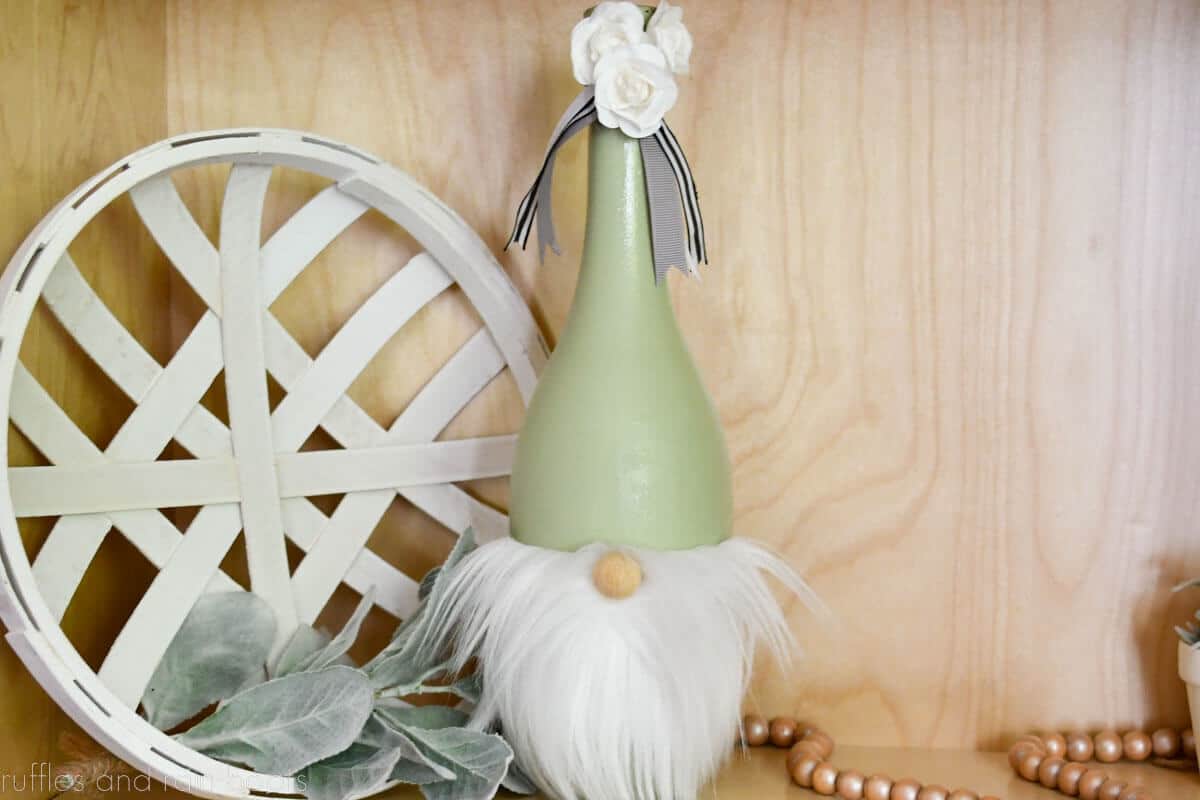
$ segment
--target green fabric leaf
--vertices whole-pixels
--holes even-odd
[[[399,750],[400,759],[393,769],[391,780],[414,784],[430,783],[454,778],[455,773],[428,758],[416,745],[405,731],[404,725],[389,720],[390,712],[399,714],[398,719],[408,719],[402,710],[413,707],[399,700],[384,699],[377,702],[376,709],[360,737],[360,741],[365,741],[380,747],[390,747]],[[445,723],[456,724],[466,721],[466,716],[462,714],[419,715],[428,723]]]
[[[536,794],[538,790],[533,782],[521,768],[514,758],[509,765],[507,774],[501,783],[502,787],[511,792],[524,795]]]
[[[429,760],[423,754],[405,733],[387,723],[377,711],[371,717],[359,737],[359,741],[381,748],[395,749],[399,752],[400,764],[409,764],[412,770],[423,769],[429,781],[449,779],[453,777],[453,772]],[[397,701],[386,700],[381,702],[384,708]]]
[[[440,694],[450,694],[477,705],[481,692],[481,683],[477,675],[471,675],[449,684],[433,683],[432,678],[445,673],[445,669],[440,665],[410,683],[393,685],[381,691],[378,696],[390,698],[404,698],[417,695]]]
[[[479,703],[482,691],[482,679],[479,673],[474,673],[456,681],[448,686],[438,688],[437,691],[447,692],[454,695],[475,705]]]
[[[272,678],[284,676],[298,671],[301,663],[329,644],[331,637],[325,633],[305,624],[301,624],[295,630],[278,657],[271,673]]]
[[[235,591],[206,594],[199,599],[172,640],[148,684],[142,702],[149,722],[161,730],[168,730],[191,718],[207,707],[263,680],[265,676],[265,663],[277,628],[274,613],[264,600],[249,592]]]
[[[413,784],[427,784],[455,780],[455,773],[427,757],[407,735],[389,726],[376,714],[372,714],[355,741],[350,747],[338,754],[309,766],[297,776],[298,785],[310,800],[345,800],[350,797],[360,797],[376,791],[389,780]],[[383,703],[400,708],[402,704],[390,700]]]
[[[427,641],[432,623],[425,611],[429,605],[438,605],[446,589],[446,575],[450,574],[466,556],[476,548],[474,533],[469,527],[459,537],[444,563],[430,572],[421,583],[426,595],[417,610],[399,626],[392,640],[367,666],[370,670],[384,660],[400,654],[412,659],[415,669],[423,671],[429,669],[441,660],[442,653],[428,652]]]
[[[390,780],[408,784],[421,785],[443,782],[454,778],[454,773],[438,765],[429,766],[434,762],[429,762],[422,754],[423,761],[398,760],[390,776]]]
[[[464,711],[443,706],[412,706],[398,701],[384,700],[377,705],[375,714],[390,728],[408,737],[428,760],[453,772],[454,778],[439,781],[409,780],[419,784],[424,795],[431,800],[490,800],[507,774],[512,755],[511,749],[500,736],[466,729],[468,716]],[[393,773],[399,780],[406,769],[402,761]]]
[[[316,671],[335,664],[347,653],[358,637],[362,624],[374,603],[375,590],[373,586],[363,597],[350,618],[339,633],[324,647],[300,661],[294,671]]]
[[[429,757],[455,771],[456,779],[421,785],[421,791],[427,800],[491,800],[506,775],[513,756],[511,748],[500,736],[462,728],[426,729],[414,729],[409,730],[415,742]]]
[[[414,656],[402,652],[386,658],[366,669],[375,687],[391,696],[400,697],[415,693],[415,689],[410,691],[404,691],[404,687],[418,687],[432,680],[445,671],[443,665],[439,664],[432,667],[422,663]]]
[[[296,777],[298,786],[310,800],[345,800],[352,797],[360,797],[374,792],[387,783],[400,757],[399,749],[383,749],[356,742],[340,753],[309,766]]]
[[[343,666],[333,666],[316,672],[295,673],[260,684],[233,697],[212,715],[176,738],[182,744],[223,761],[245,765],[259,772],[291,776],[307,765],[339,753],[355,741],[371,714],[374,698],[369,678],[360,670]]]
[[[403,733],[411,729],[435,729],[465,726],[470,716],[461,710],[441,705],[413,706],[403,702],[384,700],[377,704],[375,714],[392,729]]]
[[[425,600],[428,596],[442,571],[442,566],[436,566],[429,570],[420,582],[418,596],[421,601]]]

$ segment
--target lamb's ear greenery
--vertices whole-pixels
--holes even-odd
[[[455,779],[421,785],[421,790],[426,800],[464,800],[468,798],[492,798],[506,775],[513,756],[511,748],[499,735],[462,728],[444,728],[413,731],[413,736],[417,743],[428,756],[454,771]]]
[[[280,653],[270,671],[270,676],[274,678],[284,676],[300,670],[302,664],[317,652],[328,645],[331,639],[329,635],[306,624],[299,624]]]
[[[510,763],[507,774],[501,783],[502,787],[507,790],[514,793],[524,795],[531,795],[537,793],[537,788],[533,781],[525,774],[515,759]]]
[[[373,603],[374,593],[368,591],[342,630],[332,638],[304,624],[295,630],[270,668],[271,679],[263,683],[265,651],[274,637],[273,618],[270,634],[242,652],[258,658],[256,685],[243,692],[244,683],[228,690],[227,698],[215,713],[176,738],[182,743],[218,759],[271,773],[297,776],[297,787],[313,800],[343,800],[368,794],[392,780],[418,785],[427,800],[475,800],[492,797],[501,785],[515,792],[532,793],[533,785],[514,763],[512,750],[500,735],[467,728],[468,711],[441,705],[413,706],[402,698],[425,694],[450,694],[469,706],[479,702],[481,687],[479,677],[450,675],[444,653],[434,651],[434,639],[442,635],[426,609],[446,603],[452,577],[476,544],[471,530],[464,532],[443,565],[430,571],[420,583],[418,609],[400,625],[390,643],[361,670],[347,665],[349,652]],[[237,626],[209,622],[189,633],[177,654],[185,662],[196,659],[201,638],[209,648]]]
[[[389,644],[365,667],[371,673],[374,666],[383,660],[402,655],[420,665],[419,671],[424,671],[440,663],[444,654],[431,652],[429,648],[433,625],[431,617],[424,613],[428,607],[441,605],[448,590],[447,575],[453,573],[465,557],[476,548],[474,532],[468,528],[459,537],[444,563],[430,572],[422,581],[421,591],[424,593],[417,611],[400,625]]]
[[[257,771],[279,775],[292,775],[311,764],[342,752],[354,742],[371,715],[374,699],[369,679],[361,670],[345,666],[333,666],[319,671],[294,673],[256,686],[232,697],[210,716],[176,738],[182,744],[226,762],[243,764]]]
[[[323,647],[300,660],[294,671],[306,671],[319,670],[337,663],[346,655],[358,637],[363,622],[373,606],[375,593],[372,586],[365,594],[347,622],[339,633]]]
[[[391,779],[391,775],[400,757],[399,749],[384,749],[357,742],[340,753],[309,766],[297,778],[297,784],[310,800],[342,800],[346,798],[364,796],[379,789]]]
[[[249,592],[236,591],[205,594],[199,599],[172,640],[151,679],[141,701],[149,722],[161,730],[169,730],[192,718],[209,706],[265,679],[265,663],[277,628],[274,613],[264,600]]]

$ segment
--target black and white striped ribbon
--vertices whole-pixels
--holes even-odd
[[[699,263],[708,263],[703,223],[695,184],[686,158],[674,135],[664,121],[656,132],[639,140],[643,162],[649,205],[655,281],[661,282],[670,268],[678,268],[686,274],[692,274]],[[525,249],[536,220],[539,259],[547,246],[560,255],[550,203],[552,178],[557,151],[565,142],[592,123],[597,118],[593,87],[587,86],[571,103],[559,121],[551,137],[542,166],[533,184],[519,205],[513,230],[504,249],[517,242]]]

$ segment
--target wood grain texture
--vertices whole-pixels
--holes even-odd
[[[6,261],[38,220],[77,185],[124,154],[165,136],[165,9],[157,2],[36,2],[7,0],[0,2],[0,228],[0,251]],[[164,310],[167,297],[167,266],[148,237],[139,233],[132,207],[127,202],[111,208],[72,245],[81,269],[121,320],[152,353],[161,356],[169,340]],[[95,442],[107,443],[132,407],[43,308],[39,307],[22,343],[21,359],[57,401]],[[0,775],[23,776],[38,761],[63,761],[57,739],[76,727],[37,685],[10,649],[0,647],[0,720]],[[62,625],[86,659],[97,664],[152,572],[129,544],[116,535],[106,540],[85,583],[88,601],[74,606]],[[32,447],[10,428],[10,464],[44,464]],[[33,549],[44,539],[53,520],[23,521],[22,534]],[[48,796],[30,783],[28,797]],[[15,782],[3,794],[14,794]]]
[[[1167,586],[1200,568],[1189,519],[1199,498],[1187,477],[1200,463],[1189,342],[1195,339],[1200,195],[1200,7],[1190,2],[1113,2],[1096,3],[689,3],[687,14],[697,40],[693,74],[671,119],[690,156],[702,189],[713,263],[702,284],[673,283],[679,317],[728,429],[740,533],[772,543],[808,574],[842,620],[836,632],[818,632],[797,612],[796,631],[813,645],[810,658],[785,675],[764,664],[753,692],[754,703],[811,714],[847,742],[988,746],[1030,726],[1185,719],[1170,630],[1190,599],[1168,608]],[[168,118],[171,131],[252,123],[310,128],[372,149],[429,184],[498,250],[554,119],[576,90],[567,65],[567,34],[580,9],[562,3],[364,2],[333,3],[174,3],[168,27]],[[539,267],[533,253],[509,252],[503,259],[553,339],[569,307],[582,232],[584,152],[578,141],[561,158],[555,207],[567,253]]]
[[[1167,595],[1172,583],[1200,571],[1194,523],[1200,450],[1193,346],[1200,329],[1200,6],[1191,0],[1057,0],[1053,2],[723,2],[691,0],[685,8],[698,45],[671,124],[689,153],[702,193],[712,264],[701,284],[671,280],[680,321],[725,423],[733,458],[738,531],[782,549],[839,614],[839,628],[821,632],[796,609],[793,623],[810,654],[786,674],[764,662],[748,702],[759,708],[805,714],[848,743],[990,748],[1029,728],[1186,721],[1171,630],[1200,599]],[[4,242],[10,248],[68,188],[121,154],[168,132],[243,125],[307,128],[376,152],[430,187],[499,251],[554,121],[573,95],[566,39],[582,7],[547,0],[400,2],[380,0],[38,4],[4,5],[2,86],[31,102],[0,110]],[[352,311],[416,251],[413,243],[370,214],[341,237],[272,309],[313,355]],[[382,425],[390,422],[431,372],[479,326],[459,296],[423,310],[350,391]],[[562,153],[554,202],[564,257],[508,252],[500,257],[553,341],[568,311],[582,237],[585,145],[575,141]],[[195,299],[176,277],[140,288],[160,300],[115,299],[129,287],[119,246],[98,261],[76,259],[148,343],[170,351],[195,320]],[[451,538],[400,500],[371,541],[417,575],[443,554]],[[453,423],[447,437],[504,432],[520,424],[520,401],[511,382],[493,385]],[[222,177],[199,172],[179,189],[210,235],[215,233]],[[273,181],[267,233],[317,188],[285,172]],[[59,719],[33,690],[4,697],[4,718]],[[99,437],[127,414],[112,390],[91,400]],[[30,334],[47,369],[63,360],[59,333]],[[4,740],[5,764],[21,762],[32,745]],[[503,505],[504,484],[485,480],[475,490]],[[3,656],[6,677],[29,684],[12,656]],[[39,722],[43,745],[59,722]]]

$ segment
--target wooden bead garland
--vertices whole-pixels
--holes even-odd
[[[1094,759],[1102,763],[1152,761],[1161,766],[1195,768],[1196,746],[1193,731],[1162,728],[1150,733],[1134,730],[1122,735],[1108,729],[1092,736],[1079,732],[1019,736],[1008,753],[1009,766],[1024,779],[1081,800],[1153,800],[1146,791],[1084,764]],[[839,770],[829,761],[836,747],[833,739],[825,732],[789,717],[777,717],[769,721],[753,713],[743,718],[742,741],[748,746],[772,745],[789,749],[786,768],[794,783],[824,796],[836,796],[845,800],[1000,800],[992,795],[983,796],[964,788],[951,791],[937,784],[924,785],[910,778],[895,781],[884,775],[865,776],[857,770]]]
[[[1009,763],[1021,777],[1083,800],[1150,800],[1150,796],[1144,789],[1109,776],[1101,770],[1087,767],[1081,763],[1094,759],[1102,763],[1114,763],[1121,760],[1144,762],[1152,759],[1161,766],[1193,766],[1196,755],[1195,740],[1191,730],[1179,731],[1163,727],[1150,734],[1134,730],[1121,735],[1109,729],[1091,736],[1080,732],[1020,737],[1009,750]],[[1057,755],[1062,749],[1060,742],[1065,746],[1065,757]]]
[[[855,770],[838,770],[830,761],[836,745],[828,734],[789,717],[776,717],[768,722],[763,716],[751,714],[743,719],[743,742],[749,746],[764,746],[768,741],[776,747],[789,749],[787,764],[788,773],[796,784],[824,796],[836,796],[845,800],[999,800],[992,796],[981,796],[966,789],[949,790],[939,785],[924,785],[912,779],[894,780],[880,774],[867,777]]]

